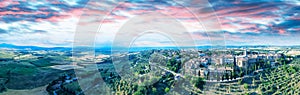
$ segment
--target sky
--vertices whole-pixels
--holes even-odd
[[[55,47],[71,47],[75,41],[75,34],[80,31],[81,35],[90,33],[95,36],[88,37],[85,39],[93,39],[96,46],[103,47],[108,47],[116,43],[116,37],[123,38],[135,38],[130,43],[131,46],[169,46],[176,45],[174,39],[181,38],[181,39],[190,38],[193,40],[187,40],[182,43],[193,43],[191,44],[183,44],[187,46],[192,45],[200,46],[207,45],[300,45],[299,37],[300,23],[300,1],[294,0],[236,0],[169,0],[106,0],[102,1],[94,0],[32,0],[28,1],[22,0],[0,0],[0,43],[28,46]],[[143,25],[150,25],[155,23],[157,27],[165,27],[155,29],[151,28],[143,30]],[[177,29],[185,29],[179,34]],[[143,19],[137,21],[139,17]],[[181,35],[183,36],[171,36],[173,35]],[[174,25],[177,21],[179,24]],[[79,27],[83,29],[78,30]],[[132,31],[139,31],[134,33]],[[153,31],[148,33],[147,31]]]

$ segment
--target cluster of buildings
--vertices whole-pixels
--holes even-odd
[[[278,63],[277,60],[277,59],[282,58],[284,58],[283,54],[277,53],[264,53],[248,51],[249,50],[245,49],[244,50],[242,55],[232,55],[234,54],[222,56],[220,57],[212,58],[212,63],[219,65],[228,64],[235,64],[233,65],[242,68],[247,68],[253,64],[254,64],[260,61],[265,63],[270,62],[271,65],[276,65]]]
[[[209,56],[204,53],[200,53],[198,58],[195,58],[191,59],[185,63],[184,70],[185,68],[185,73],[190,75],[197,76],[208,76],[208,74],[211,76],[218,76],[214,73],[221,74],[233,72],[234,68],[237,68],[249,69],[250,68],[257,63],[260,62],[265,64],[266,63],[270,63],[272,67],[273,66],[274,66],[280,62],[276,61],[280,58],[285,58],[283,54],[277,53],[261,53],[257,51],[249,51],[246,49],[244,49],[242,54],[238,55],[230,54],[221,54],[219,55],[213,54],[210,56]]]

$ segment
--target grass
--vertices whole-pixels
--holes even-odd
[[[30,61],[30,63],[38,67],[43,67],[55,65],[56,64],[49,63],[54,59],[48,58],[41,58],[43,59],[34,60]]]
[[[6,91],[0,94],[3,95],[48,95],[48,93],[45,89],[45,86],[40,86],[42,87],[33,88],[35,89],[29,89],[19,90],[9,89]]]
[[[43,68],[37,67],[26,62],[19,63],[15,63],[12,61],[10,62],[0,62],[0,78],[3,78],[8,80],[6,84],[4,85],[9,89],[29,89],[38,87],[43,86],[47,84],[55,79],[61,74],[65,72],[70,72],[68,71],[62,71],[54,69],[48,68]]]
[[[0,68],[1,66],[0,73],[0,77],[8,77],[9,74],[20,75],[33,75],[39,72],[39,69],[33,66],[20,64],[9,63],[5,62],[0,62]]]

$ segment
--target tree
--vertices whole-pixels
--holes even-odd
[[[142,92],[138,91],[137,91],[132,95],[144,95]]]
[[[229,80],[229,76],[227,72],[226,72],[225,76],[227,80]]]
[[[152,93],[155,94],[157,93],[157,89],[154,87],[152,87]]]
[[[113,77],[113,72],[111,72],[110,75],[110,77]]]
[[[261,73],[259,79],[260,77],[260,81],[263,81],[263,78]]]
[[[144,95],[146,91],[145,87],[141,86],[139,86],[137,90],[134,94],[135,95]]]
[[[230,75],[230,79],[232,80],[234,76],[233,72],[231,72]]]
[[[227,90],[229,90],[226,92],[231,93],[231,84],[229,85]]]
[[[105,73],[107,73],[109,69],[105,69],[104,72]]]
[[[243,77],[244,74],[243,71],[240,71],[240,72],[239,76],[242,77]]]
[[[238,80],[238,84],[242,85],[240,84],[242,84],[242,80]]]
[[[255,84],[255,78],[253,78],[252,81],[252,85],[254,88]]]
[[[206,76],[207,81],[209,78],[209,71]]]
[[[271,65],[270,61],[267,61],[267,67],[270,67]]]
[[[169,92],[170,90],[167,86],[165,89],[165,93]]]
[[[244,85],[244,88],[248,90],[248,84],[246,82]]]
[[[195,81],[195,79],[193,80],[194,86],[200,89],[203,89],[205,84],[204,79],[200,77],[197,77]]]
[[[222,81],[224,81],[224,75],[222,75]]]
[[[0,93],[6,91],[7,89],[5,85],[1,83],[0,86]]]

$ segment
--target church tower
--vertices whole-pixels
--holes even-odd
[[[246,58],[247,56],[247,49],[245,47],[243,54]]]

